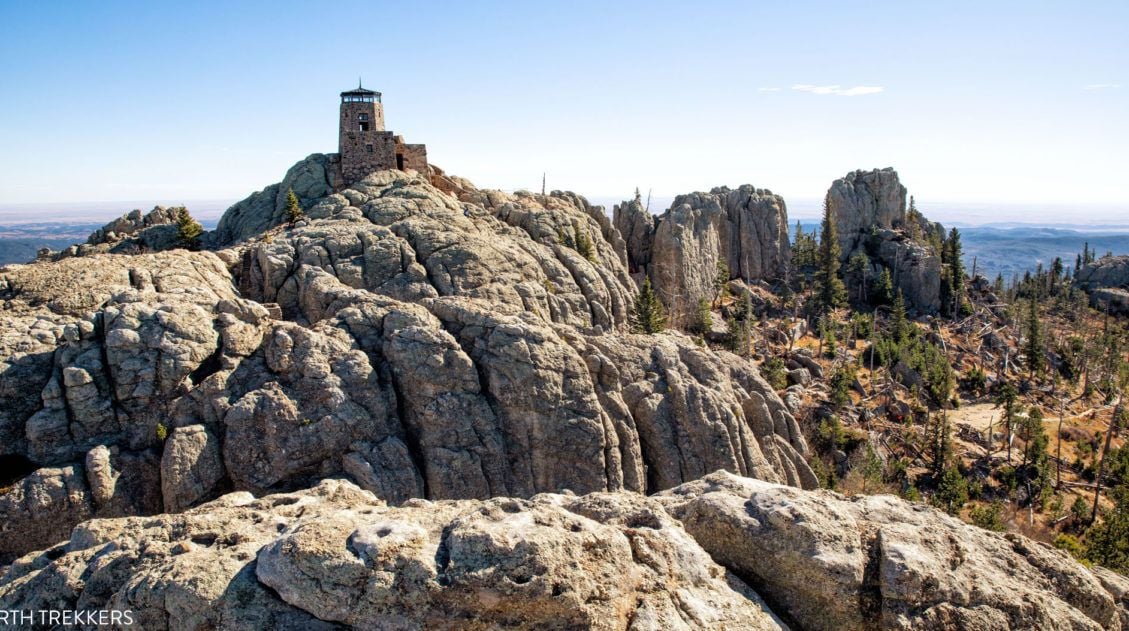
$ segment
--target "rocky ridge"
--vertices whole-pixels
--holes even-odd
[[[174,250],[131,255],[102,253],[0,270],[5,333],[0,334],[0,463],[2,470],[0,561],[55,543],[82,519],[182,510],[234,490],[261,494],[307,487],[328,476],[344,475],[393,504],[416,498],[445,499],[530,496],[540,492],[660,491],[722,468],[772,481],[813,487],[804,437],[790,411],[746,359],[700,347],[675,331],[649,337],[625,333],[634,286],[625,264],[625,244],[602,210],[567,192],[547,196],[480,191],[458,178],[429,179],[413,173],[381,172],[338,194],[330,194],[322,157],[314,156],[291,169],[286,180],[234,206],[208,240],[215,251]],[[305,219],[289,227],[276,212],[278,195],[292,188],[307,202]],[[594,244],[591,259],[560,242],[562,231],[584,231]]]
[[[347,481],[328,479],[307,490],[258,498],[240,491],[180,514],[146,518],[95,519],[78,526],[67,541],[17,560],[0,577],[0,607],[7,609],[128,609],[143,628],[308,629],[352,628],[395,629],[583,628],[600,629],[911,629],[992,628],[1121,629],[1127,618],[1125,578],[1085,569],[1062,552],[1017,536],[985,532],[932,509],[885,495],[850,499],[825,491],[806,491],[719,472],[648,498],[633,493],[539,494],[527,499],[409,501],[393,507]]]

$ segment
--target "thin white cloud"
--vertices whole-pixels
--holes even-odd
[[[1113,89],[1120,88],[1121,84],[1103,83],[1099,84],[1091,84],[1084,86],[1084,89],[1089,90],[1094,90]]]
[[[777,87],[760,87],[759,89],[758,87],[758,92],[777,92],[781,90],[781,88]]]
[[[820,86],[809,84],[795,84],[790,88],[793,90],[819,95],[860,96],[874,94],[883,92],[885,87],[879,86],[854,86],[846,88],[838,85],[832,85]]]

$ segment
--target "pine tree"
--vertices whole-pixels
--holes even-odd
[[[962,248],[958,231],[955,227],[951,229],[948,239],[944,243],[942,251],[942,262],[947,267],[942,287],[942,296],[943,310],[951,317],[956,318],[962,313],[964,305],[964,284],[965,272],[962,260]]]
[[[899,288],[896,294],[891,312],[890,323],[890,333],[896,344],[901,346],[909,339],[911,331],[911,326],[908,321],[903,294]]]
[[[1044,355],[1044,342],[1037,301],[1033,297],[1030,301],[1030,305],[1027,323],[1027,338],[1025,344],[1025,353],[1026,363],[1032,379],[1042,372],[1045,364]]]
[[[580,224],[574,224],[574,238],[575,248],[578,253],[590,262],[595,262],[595,247],[587,231],[581,228]]]
[[[644,278],[641,288],[634,301],[633,318],[633,329],[638,333],[654,334],[665,328],[666,320],[662,305],[654,291],[649,278]]]
[[[931,473],[935,479],[940,479],[952,458],[952,452],[951,427],[946,414],[942,412],[934,417],[930,427],[928,451],[931,467]]]
[[[726,345],[728,349],[737,354],[744,357],[749,355],[749,344],[750,328],[748,319],[740,319],[736,317],[730,317],[727,323]]]
[[[298,198],[292,189],[290,189],[287,194],[285,213],[288,223],[293,224],[300,220],[305,215],[300,205]]]
[[[860,251],[849,258],[847,272],[852,284],[857,290],[857,299],[860,304],[867,300],[866,282],[867,272],[870,266],[869,258],[864,252]]]
[[[191,250],[195,250],[199,248],[200,244],[200,238],[203,232],[202,226],[192,217],[186,207],[180,207],[178,215],[178,224],[177,239],[180,247]]]
[[[883,266],[882,271],[879,276],[878,280],[873,289],[873,302],[878,305],[889,305],[893,303],[895,293],[891,274],[889,268]]]
[[[729,283],[731,274],[730,269],[726,262],[719,260],[716,266],[716,272],[714,281],[715,299],[715,303],[719,304],[724,298],[728,296]]]
[[[700,336],[706,335],[712,328],[712,315],[709,301],[704,298],[698,300],[693,318],[688,327],[688,331],[693,334]]]
[[[839,276],[841,250],[838,239],[836,226],[830,210],[829,198],[825,198],[823,206],[823,215],[818,252],[817,270],[818,300],[821,310],[825,312],[835,309],[845,303],[846,291],[843,283]]]

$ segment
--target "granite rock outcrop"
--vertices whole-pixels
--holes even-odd
[[[774,281],[786,278],[791,256],[786,205],[783,198],[767,190],[745,185],[735,189],[725,187],[677,196],[667,211],[653,221],[652,228],[647,227],[648,215],[637,200],[617,206],[616,225],[627,241],[628,259],[635,270],[643,272],[651,279],[674,324],[684,325],[700,299],[713,299],[720,265],[724,265],[730,277],[751,281]]]
[[[921,214],[907,214],[906,201],[907,192],[892,167],[867,171],[855,171],[833,182],[827,193],[826,201],[835,222],[841,249],[840,257],[843,264],[858,253],[866,254],[871,263],[870,276],[878,277],[880,267],[889,268],[896,288],[900,289],[909,307],[920,312],[931,313],[940,309],[941,254],[935,252],[924,237],[932,233],[944,234],[942,225],[927,221]]]
[[[889,496],[847,498],[825,491],[807,491],[718,472],[650,498],[631,493],[539,494],[527,499],[409,501],[394,507],[347,481],[327,479],[306,490],[257,498],[246,492],[232,493],[180,514],[145,518],[92,519],[78,526],[66,541],[16,560],[0,576],[0,607],[7,609],[128,609],[143,628],[195,629],[330,628],[423,629],[509,628],[674,629],[874,629],[1027,628],[1120,629],[1126,615],[1124,578],[1080,566],[1063,552],[1015,535],[991,534],[934,510]]]
[[[25,535],[0,539],[0,562],[56,539],[85,517],[180,511],[232,490],[263,494],[307,487],[328,476],[346,475],[387,501],[531,496],[540,492],[659,491],[722,468],[783,483],[813,487],[817,482],[806,461],[807,445],[796,420],[749,360],[700,347],[676,331],[649,337],[627,333],[633,290],[623,241],[601,209],[570,193],[536,194],[481,191],[464,181],[449,195],[416,174],[382,171],[337,194],[298,184],[322,163],[315,157],[290,170],[285,188],[322,196],[306,203],[304,220],[276,225],[275,206],[264,199],[236,204],[210,242],[231,241],[230,247],[198,252],[180,250],[132,255],[99,254],[0,270],[0,298],[12,332],[1,333],[0,447],[7,491],[0,496],[0,524]],[[146,499],[134,505],[98,500],[113,496],[113,479]],[[558,238],[565,232],[586,234],[593,245],[587,256]],[[27,497],[44,504],[29,511]],[[110,467],[96,464],[114,452]]]

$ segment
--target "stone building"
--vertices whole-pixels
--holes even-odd
[[[386,130],[380,92],[364,89],[359,83],[358,88],[341,93],[339,132],[338,177],[339,188],[348,187],[373,172],[387,169],[412,170],[426,174],[428,166],[425,144],[405,144],[403,137]]]

